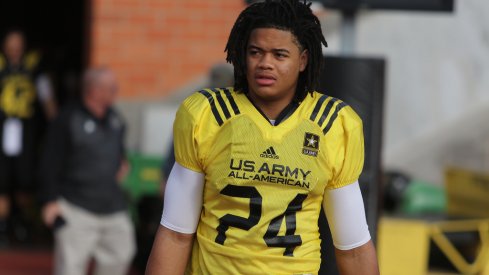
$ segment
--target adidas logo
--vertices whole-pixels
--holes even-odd
[[[275,159],[279,159],[279,157],[276,153],[273,147],[272,146],[267,149],[261,154],[260,153],[260,157],[267,158]]]

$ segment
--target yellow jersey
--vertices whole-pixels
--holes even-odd
[[[351,107],[338,99],[315,92],[307,95],[303,101],[290,108],[288,117],[274,125],[256,108],[244,93],[226,89],[205,89],[190,96],[182,104],[177,113],[174,125],[174,144],[176,161],[182,166],[205,175],[205,183],[203,195],[203,206],[187,274],[316,274],[320,266],[320,243],[318,221],[325,188],[338,188],[354,182],[358,179],[363,167],[364,153],[363,129],[361,120]]]
[[[0,52],[0,113],[2,113],[8,117],[15,117],[23,119],[32,119],[38,110],[36,105],[37,95],[34,79],[38,75],[39,71],[40,54],[37,52],[29,52],[23,56],[20,68],[13,70],[10,66],[9,68],[7,60]]]

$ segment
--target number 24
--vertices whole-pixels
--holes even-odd
[[[295,198],[289,203],[285,212],[272,219],[263,238],[268,247],[285,247],[284,256],[293,256],[293,252],[296,247],[302,244],[301,235],[295,235],[296,225],[296,212],[302,209],[302,204],[308,194],[297,194]],[[226,214],[219,219],[219,225],[217,228],[218,234],[214,242],[224,245],[226,238],[226,231],[231,227],[239,228],[247,231],[259,223],[262,212],[262,197],[255,187],[251,186],[240,186],[229,184],[219,192],[227,196],[243,198],[250,198],[250,216],[246,218],[230,214]],[[286,229],[285,236],[277,236],[284,217]]]

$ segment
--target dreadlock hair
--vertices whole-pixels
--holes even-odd
[[[310,8],[311,4],[304,0],[267,0],[252,4],[242,11],[238,17],[231,31],[225,50],[227,54],[226,60],[234,66],[234,72],[235,82],[234,89],[238,91],[248,92],[248,84],[246,76],[246,57],[249,38],[252,31],[257,28],[274,28],[279,30],[290,31],[293,35],[299,47],[300,51],[308,50],[308,62],[304,71],[300,73],[295,97],[297,101],[302,101],[308,93],[312,93],[318,86],[319,78],[322,62],[322,44],[327,47],[327,43],[322,33],[321,26],[319,21]]]

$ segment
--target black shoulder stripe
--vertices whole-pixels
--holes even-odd
[[[232,116],[231,115],[222,97],[221,93],[219,89],[213,89],[212,91],[216,94],[217,100],[222,109],[224,114],[226,118],[227,119],[228,119]]]
[[[321,127],[323,124],[326,118],[330,112],[335,102],[339,100],[336,98],[332,98],[327,104],[324,111],[323,112],[321,116],[319,122],[318,120],[318,125]]]
[[[240,111],[234,99],[229,90],[230,89],[224,89],[224,92],[230,103],[233,110],[235,114],[236,115],[240,114]]]
[[[336,107],[335,111],[328,122],[328,123],[324,129],[323,128],[323,133],[326,134],[330,129],[331,128],[334,121],[337,117],[339,112],[343,107],[347,106],[347,104],[343,102],[340,102]]]
[[[210,93],[205,90],[202,90],[198,92],[200,93],[206,97],[209,102],[210,106],[211,106],[211,110],[216,120],[220,127],[223,123],[223,121],[218,111],[213,97]]]
[[[323,103],[328,97],[327,95],[322,95],[318,101],[310,117],[310,120],[313,121],[315,120],[320,109]]]

